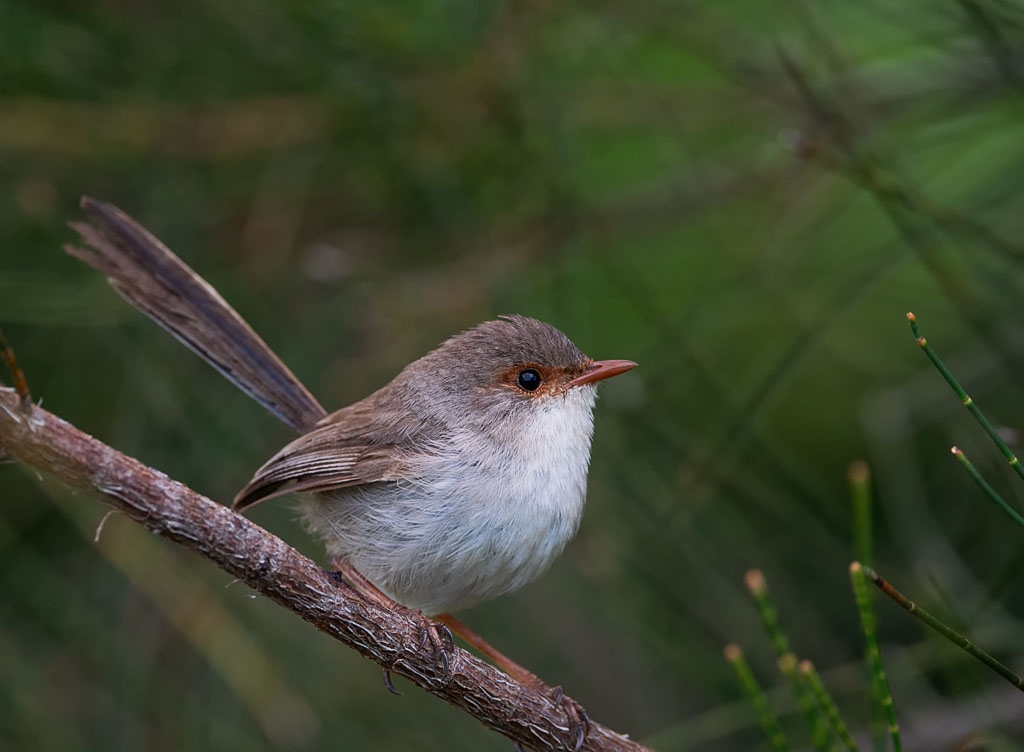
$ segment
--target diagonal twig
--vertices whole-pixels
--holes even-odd
[[[429,622],[382,608],[339,583],[309,559],[251,521],[95,439],[42,408],[23,404],[16,390],[0,386],[0,446],[17,461],[55,476],[73,489],[92,495],[143,526],[205,557],[236,578],[393,673],[401,675],[520,744],[539,750],[573,749],[575,736],[565,712],[546,695],[523,685],[465,651],[455,647],[447,661],[439,661],[432,651],[421,646],[421,635]],[[592,721],[581,749],[596,752],[644,752],[644,747]]]
[[[939,619],[911,600],[871,568],[865,566],[861,568],[865,575],[885,594],[904,609],[948,640],[993,670],[1019,690],[1024,691],[1024,679],[963,635],[950,628]]]

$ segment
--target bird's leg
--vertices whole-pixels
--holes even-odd
[[[331,561],[332,566],[350,586],[366,598],[380,606],[390,610],[399,611],[405,608],[385,594],[380,590],[345,559],[338,558]]]
[[[436,617],[437,621],[445,625],[454,633],[504,671],[521,683],[542,690],[547,690],[551,688],[534,674],[503,654],[483,638],[454,616],[450,614],[443,614]]]
[[[340,558],[332,560],[332,566],[350,586],[368,600],[383,608],[409,616],[418,623],[426,622],[420,634],[420,648],[424,648],[429,643],[441,662],[443,675],[447,677],[450,671],[449,655],[454,648],[454,638],[448,626],[428,618],[419,610],[405,606],[397,602],[378,588],[346,560]],[[385,684],[389,691],[395,693],[388,673],[385,668]]]
[[[569,726],[574,752],[579,751],[589,729],[589,719],[583,707],[573,699],[565,695],[561,686],[552,687],[530,671],[506,656],[457,618],[448,613],[434,617],[504,671],[521,683],[545,694],[564,710],[569,720]]]

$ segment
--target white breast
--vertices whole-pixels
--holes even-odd
[[[414,476],[395,484],[373,484],[306,500],[300,508],[311,531],[323,537],[331,556],[343,556],[378,587],[403,604],[434,614],[456,611],[522,587],[547,569],[579,528],[585,498],[596,388],[588,385],[539,400],[511,433],[485,437],[475,430],[453,437],[447,449],[422,458]]]

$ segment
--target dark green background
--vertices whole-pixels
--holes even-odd
[[[108,443],[225,502],[289,436],[285,428],[108,290],[100,276],[61,253],[83,192],[117,203],[153,230],[227,297],[330,410],[364,396],[448,335],[504,312],[531,314],[562,328],[590,356],[635,359],[642,367],[601,387],[587,512],[580,535],[548,574],[524,590],[462,615],[497,646],[583,702],[594,718],[663,750],[752,749],[763,743],[720,650],[729,640],[742,642],[798,747],[808,740],[741,583],[745,569],[764,569],[799,654],[816,662],[856,733],[867,729],[860,635],[846,568],[852,557],[846,466],[857,457],[871,462],[876,478],[878,567],[908,593],[1021,670],[1022,534],[988,505],[947,452],[957,442],[1012,501],[1024,493],[913,343],[902,315],[914,309],[930,338],[995,422],[1012,432],[1021,423],[1024,169],[1024,7],[994,0],[879,2],[375,2],[213,2],[0,3],[0,321],[44,405]],[[511,749],[506,740],[403,682],[403,699],[386,694],[377,668],[191,555],[115,516],[94,544],[104,507],[11,465],[0,469],[0,747],[14,750]],[[1024,735],[1022,696],[887,602],[879,603],[881,638],[908,749],[952,749],[972,731]],[[255,509],[253,518],[312,556],[321,556],[283,503]]]

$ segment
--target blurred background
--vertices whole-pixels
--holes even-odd
[[[847,466],[859,458],[872,464],[878,569],[906,592],[1020,671],[1024,666],[1024,545],[947,452],[956,442],[1012,502],[1024,500],[1023,488],[913,343],[903,313],[914,309],[932,343],[1011,441],[1024,419],[1022,309],[1024,281],[1024,4],[1007,0],[696,2],[326,2],[0,2],[0,321],[44,406],[105,441],[226,504],[289,431],[108,289],[101,277],[62,253],[81,193],[113,201],[145,224],[222,292],[330,410],[365,396],[448,335],[505,312],[526,313],[559,326],[590,356],[635,359],[642,367],[601,387],[587,512],[579,535],[549,573],[526,589],[460,615],[498,647],[579,700],[595,719],[661,750],[762,749],[755,720],[720,652],[728,641],[740,642],[798,748],[809,738],[741,581],[751,566],[764,570],[798,654],[814,661],[860,739],[868,727],[860,629],[846,569],[853,556]],[[205,561],[113,515],[99,504],[13,465],[0,467],[0,744],[4,749],[511,750],[510,742],[399,679],[404,698],[387,694],[377,667],[251,592]],[[1024,703],[1014,690],[887,601],[878,603],[881,641],[907,749],[1021,748]],[[323,558],[284,502],[253,510],[255,520],[316,559]]]

